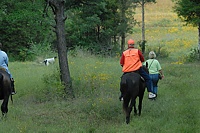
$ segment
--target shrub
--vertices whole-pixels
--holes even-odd
[[[147,47],[146,54],[145,56],[147,56],[147,58],[150,51],[154,51],[155,52],[157,57],[165,58],[169,57],[170,52],[166,49],[164,45],[160,44],[159,45],[155,45],[150,47]]]
[[[186,61],[191,62],[198,61],[199,59],[199,52],[198,48],[192,48],[189,53],[186,57]]]
[[[46,93],[46,100],[50,100],[55,99],[65,98],[66,94],[64,90],[64,87],[60,80],[60,73],[58,69],[54,70],[56,71],[52,71],[52,73],[44,74],[43,78],[43,82],[44,82],[46,86],[44,92],[45,95]]]

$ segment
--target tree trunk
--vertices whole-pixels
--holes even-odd
[[[199,22],[198,31],[198,48],[199,58],[200,60],[200,24]]]
[[[142,40],[141,44],[142,48],[142,53],[145,53],[145,42],[146,44],[145,37],[145,14],[144,7],[145,3],[144,0],[142,0]]]
[[[142,0],[142,41],[145,41],[145,21],[144,23],[145,19],[144,14],[145,16],[144,5],[145,5],[144,0]]]
[[[67,54],[66,42],[65,29],[65,23],[66,17],[64,15],[64,0],[50,0],[49,3],[52,8],[53,12],[54,12],[56,24],[55,29],[58,43],[57,46],[59,59],[59,63],[61,76],[61,82],[64,84],[66,93],[67,93],[70,98],[74,98],[73,90],[72,87],[72,83],[69,70]]]
[[[122,40],[121,38],[121,53],[123,53],[125,45],[125,33],[123,32],[121,36]]]
[[[127,28],[126,24],[127,26],[126,21],[126,1],[122,0],[121,1],[121,7],[122,5],[121,10],[121,24],[122,28],[120,29],[124,29],[122,31],[121,32],[121,53],[123,53],[125,46],[125,32],[124,28],[125,29]]]

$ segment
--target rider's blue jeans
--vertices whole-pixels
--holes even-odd
[[[157,86],[159,79],[159,74],[150,74],[150,78],[151,78],[153,84],[153,88],[152,92],[155,94],[157,94],[158,90],[158,84]]]
[[[145,79],[145,81],[147,89],[148,92],[152,92],[153,94],[153,84],[151,79],[148,73],[141,67],[139,70],[140,75]]]

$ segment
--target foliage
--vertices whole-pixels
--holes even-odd
[[[198,38],[199,41],[200,39],[200,1],[194,0],[175,0],[176,4],[174,8],[174,10],[182,20],[186,22],[186,24],[192,24],[193,26],[197,26],[198,28],[199,37],[198,35],[199,40]],[[200,49],[200,40],[198,43],[198,49]],[[192,59],[196,59],[193,57],[191,57],[191,53],[190,52],[190,57],[188,58]],[[200,54],[199,52],[199,56],[200,58]],[[194,52],[195,54],[197,53],[195,52]]]
[[[169,8],[165,2],[170,2],[165,0],[159,0],[160,6],[150,5],[146,8],[149,12],[146,14],[148,22],[147,36],[149,41],[147,43],[148,48],[157,50],[160,44],[161,50],[166,49],[169,54],[169,58],[159,58],[165,77],[162,81],[159,81],[158,96],[157,100],[151,102],[148,98],[148,94],[146,91],[144,96],[142,113],[140,117],[132,115],[130,125],[125,124],[125,116],[122,110],[122,103],[118,101],[119,91],[119,83],[122,72],[119,63],[120,54],[115,58],[103,58],[96,57],[88,52],[84,52],[77,48],[74,56],[69,56],[69,65],[76,97],[73,101],[59,98],[61,91],[58,89],[61,87],[58,80],[59,72],[57,69],[58,62],[47,67],[37,62],[10,62],[9,67],[15,79],[15,83],[17,94],[13,96],[14,103],[9,102],[9,111],[6,119],[1,119],[0,129],[6,133],[15,132],[19,132],[23,133],[30,132],[38,132],[59,133],[57,132],[84,133],[92,132],[99,133],[125,133],[123,132],[150,133],[160,132],[163,133],[180,133],[178,132],[193,133],[200,132],[200,115],[199,111],[200,105],[199,94],[199,63],[186,63],[180,62],[177,58],[187,54],[191,47],[195,46],[197,37],[195,28],[189,26],[185,28],[177,19],[175,14],[171,13],[162,6]],[[170,19],[170,27],[154,26],[155,21],[162,22],[163,18]],[[50,43],[41,43],[38,49],[42,52],[42,46],[49,48]],[[140,32],[135,32],[132,36],[136,39],[140,37]],[[44,79],[47,79],[48,84],[46,84]],[[37,49],[37,43],[33,49]],[[46,53],[41,53],[41,55],[46,55]],[[159,9],[163,12],[157,12]],[[151,16],[154,11],[154,17]],[[73,50],[68,53],[70,55]],[[49,83],[51,80],[54,83]],[[136,29],[134,31],[140,31]]]
[[[52,46],[52,44],[48,43],[37,43],[31,42],[29,47],[31,48],[22,47],[19,51],[18,56],[14,57],[12,55],[12,53],[11,53],[10,61],[18,60],[23,61],[34,61],[38,59],[43,59],[51,57],[53,57],[58,54],[54,53],[56,52]],[[9,54],[10,56],[10,53],[8,53]]]
[[[66,25],[66,32],[67,44],[69,49],[74,49],[77,45],[86,48],[93,54],[98,54],[109,55],[115,56],[115,53],[119,53],[120,48],[119,46],[121,39],[122,33],[130,33],[135,35],[136,27],[134,4],[131,0],[127,0],[126,18],[122,16],[122,3],[117,0],[107,0],[85,1],[79,0],[81,1],[66,1],[66,12],[67,16]],[[53,31],[50,26],[53,22],[50,17],[43,18],[42,15],[43,15],[44,3],[39,0],[31,1],[22,1],[20,0],[16,1],[12,0],[10,1],[2,0],[0,3],[0,24],[0,31],[1,35],[0,40],[4,45],[5,51],[9,53],[10,57],[14,60],[19,60],[23,61],[28,60],[35,60],[35,53],[31,49],[33,44],[39,47],[45,43],[52,45],[52,49],[56,48],[57,43],[55,40],[55,35],[53,35]],[[187,4],[180,13],[194,14],[187,18],[194,22],[198,22],[199,15],[198,10],[199,10],[198,1],[191,0],[188,5],[186,0],[180,1],[182,0],[178,0],[175,2],[180,3]],[[150,26],[154,24],[158,26],[171,26],[171,21],[176,21],[165,17],[160,21],[156,21],[154,20]],[[151,42],[150,36],[146,36],[147,44],[144,45],[150,45],[147,43]],[[176,11],[181,11],[181,6],[177,6]],[[190,9],[192,10],[186,10],[195,4],[196,1],[197,5]],[[148,0],[145,2],[154,2],[156,1]],[[48,12],[48,16],[53,15]],[[149,15],[146,15],[146,19],[148,19]],[[147,28],[150,23],[146,23]],[[148,28],[146,31],[148,35]],[[121,22],[126,21],[124,24]],[[155,17],[150,17],[155,19]],[[109,52],[112,51],[112,54]],[[138,2],[140,1],[133,1]]]
[[[49,31],[48,25],[49,23],[42,18],[42,15],[41,10],[42,4],[38,3],[41,1],[33,1],[35,2],[29,1],[17,1],[19,2],[13,1],[0,1],[1,9],[3,12],[1,15],[0,24],[1,22],[0,28],[0,32],[1,36],[0,39],[4,45],[4,50],[7,52],[17,60],[26,61],[24,60],[29,60],[31,57],[29,50],[31,43],[29,42],[33,42],[38,43],[42,41],[46,38]]]
[[[132,20],[133,14],[129,11],[133,11],[131,7],[131,2],[128,0],[126,9],[131,8],[127,13],[124,19],[121,15],[121,6],[118,0],[107,0],[85,1],[79,0],[81,1],[66,1],[65,5],[67,18],[65,30],[66,29],[67,46],[70,50],[77,46],[87,47],[94,54],[98,51],[109,51],[111,48],[113,52],[114,51],[120,49],[119,45],[119,41],[121,33],[128,33],[130,29],[129,25],[130,26],[134,26],[134,21]],[[0,23],[1,23],[0,30],[1,35],[0,39],[5,45],[5,51],[9,53],[15,60],[19,60],[23,61],[28,60],[33,60],[34,56],[30,52],[29,50],[32,44],[50,43],[56,47],[57,43],[53,35],[53,31],[49,25],[54,25],[52,19],[52,14],[48,10],[44,15],[43,11],[45,6],[44,3],[39,0],[33,1],[22,1],[20,0],[16,1],[12,0],[10,1],[2,0],[0,3],[1,9],[0,7],[1,12]],[[121,22],[126,20],[126,24]],[[97,52],[100,54],[106,52]],[[44,19],[43,16],[47,16]],[[131,19],[128,21],[129,17]]]
[[[143,41],[138,41],[139,46],[144,54],[146,46],[145,43],[148,41],[145,40]]]
[[[115,0],[110,1],[104,0],[101,1],[95,2],[89,2],[83,6],[81,6],[75,9],[72,9],[68,10],[68,18],[66,21],[66,25],[67,41],[68,47],[73,47],[73,48],[77,46],[88,47],[91,52],[95,54],[98,51],[112,49],[120,44],[117,41],[117,36],[119,36],[119,23],[120,23],[118,10],[119,8]]]
[[[200,1],[190,0],[175,0],[176,4],[174,8],[174,10],[178,15],[180,17],[188,24],[189,22],[189,24],[193,24],[195,26],[199,26],[200,20]]]
[[[54,57],[55,56],[55,52],[57,52],[51,47],[53,46],[49,43],[36,43],[32,42],[31,44],[30,51],[37,57],[42,57],[47,58],[53,56]]]
[[[49,100],[56,99],[61,99],[66,97],[66,93],[64,91],[64,87],[60,80],[60,73],[59,69],[56,69],[50,73],[46,74],[43,75],[43,82],[45,83],[46,87],[43,91],[43,93],[44,93],[49,96],[48,97],[47,99]]]
[[[186,57],[186,59],[188,62],[192,62],[199,61],[199,52],[198,48],[192,48],[189,53]]]
[[[145,2],[143,3],[147,3],[154,2],[155,4],[156,0],[142,0]],[[135,3],[141,3],[143,1],[141,0],[134,0]]]
[[[67,45],[69,49],[73,49],[77,46],[87,47],[93,54],[107,54],[110,50],[118,52],[120,41],[120,36],[124,33],[130,33],[131,27],[135,25],[134,14],[134,7],[131,0],[126,1],[125,5],[117,0],[107,0],[85,1],[79,0],[81,1],[66,1],[65,5],[67,18],[65,30],[66,30]],[[1,35],[0,39],[5,45],[5,51],[9,53],[13,60],[19,60],[23,61],[28,60],[34,60],[34,54],[29,50],[32,44],[49,43],[55,47],[57,45],[57,41],[55,41],[55,35],[53,35],[53,31],[49,25],[53,25],[52,14],[48,10],[45,14],[43,12],[45,5],[44,6],[45,0],[41,4],[41,0],[31,1],[12,0],[10,1],[2,0],[0,3],[1,8],[0,27],[0,31]],[[122,10],[125,10],[126,15],[122,15]],[[43,16],[47,16],[44,19]]]
[[[170,54],[170,53],[163,44],[157,44],[159,45],[150,46],[152,47],[147,46],[147,50],[145,56],[146,54],[147,59],[148,57],[148,55],[150,51],[154,51],[156,53],[156,57],[161,58],[168,58]]]

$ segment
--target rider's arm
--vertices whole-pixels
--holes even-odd
[[[124,57],[125,59],[124,54],[122,54],[120,61],[120,65],[123,66],[124,64]]]
[[[139,49],[138,52],[141,62],[144,62],[144,57],[141,51]]]

